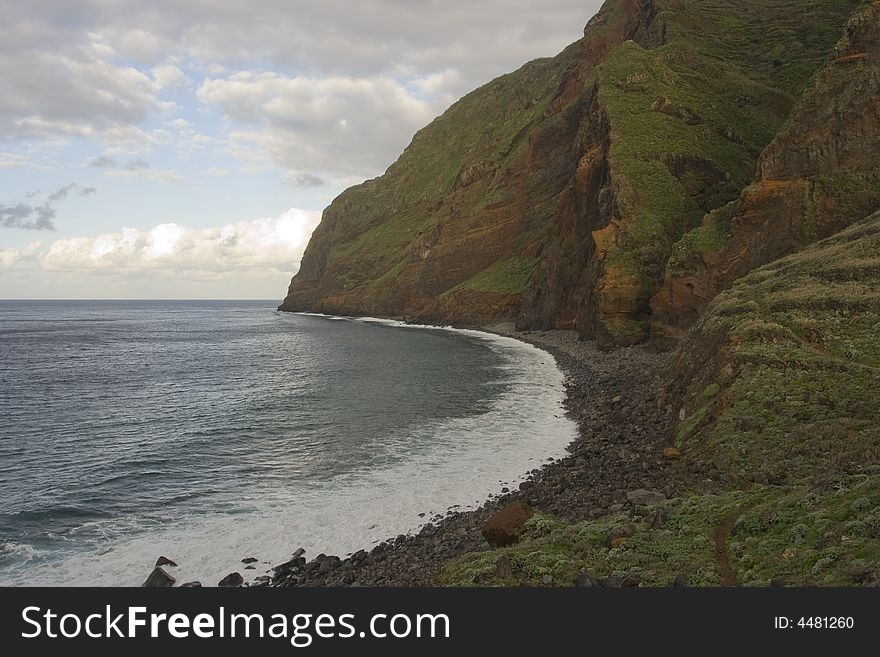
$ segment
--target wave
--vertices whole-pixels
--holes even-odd
[[[256,478],[251,485],[226,491],[212,499],[210,511],[196,501],[184,499],[171,510],[153,501],[148,519],[143,514],[85,524],[77,542],[50,559],[40,559],[24,571],[3,575],[11,583],[69,585],[138,585],[144,580],[158,555],[165,554],[181,565],[169,572],[181,582],[196,579],[211,585],[235,569],[248,579],[289,558],[291,552],[301,546],[312,556],[320,552],[344,555],[399,534],[418,531],[431,518],[455,507],[459,510],[477,507],[505,487],[514,487],[550,457],[562,456],[576,436],[576,427],[563,411],[564,376],[549,353],[513,338],[477,330],[411,324],[378,318],[353,318],[303,314],[328,320],[387,325],[391,330],[406,329],[450,331],[480,340],[491,349],[500,379],[487,383],[498,385],[484,406],[470,413],[395,426],[385,454],[378,454],[368,467],[354,467],[327,478],[286,478],[282,467],[276,477]],[[245,570],[240,561],[247,556],[259,559],[256,570]],[[283,449],[270,454],[267,458],[302,458]],[[304,321],[295,314],[278,313],[293,321]],[[172,496],[183,491],[162,490]],[[106,477],[104,483],[117,481],[116,477]]]

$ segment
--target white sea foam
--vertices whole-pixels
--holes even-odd
[[[321,552],[344,555],[398,534],[416,531],[435,514],[443,514],[449,507],[474,508],[505,486],[514,487],[550,457],[561,457],[576,434],[575,424],[563,413],[564,378],[551,355],[522,341],[479,331],[443,328],[482,339],[503,358],[509,386],[487,413],[414,428],[398,436],[399,441],[420,441],[425,447],[406,459],[310,485],[296,483],[281,490],[255,487],[253,497],[210,515],[170,518],[167,524],[147,533],[137,530],[137,518],[130,519],[132,534],[109,545],[103,544],[90,553],[79,553],[26,570],[18,583],[78,585],[139,585],[146,577],[153,562],[160,553],[174,559],[180,566],[167,569],[180,583],[195,579],[211,586],[233,570],[243,573],[247,580],[264,573],[273,565],[287,560],[294,549],[303,546],[311,557]],[[438,329],[373,318],[334,318],[404,327]],[[259,558],[256,570],[244,570],[241,558]]]

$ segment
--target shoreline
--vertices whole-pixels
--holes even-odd
[[[321,554],[307,560],[298,549],[291,560],[273,568],[269,586],[433,586],[446,563],[466,554],[491,549],[480,531],[491,514],[513,502],[524,502],[538,513],[547,513],[568,521],[590,520],[616,513],[628,507],[627,492],[638,489],[659,490],[670,498],[700,473],[689,472],[686,464],[663,457],[674,420],[672,408],[660,409],[661,391],[658,371],[666,357],[639,346],[606,353],[598,350],[593,342],[580,342],[575,331],[514,331],[512,325],[500,324],[473,330],[519,340],[551,354],[565,377],[565,411],[578,430],[565,455],[530,471],[518,488],[487,499],[480,507],[464,511],[448,510],[444,518],[426,523],[417,533],[393,537],[345,558]]]

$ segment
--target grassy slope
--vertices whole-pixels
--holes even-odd
[[[529,130],[545,111],[558,87],[560,75],[569,62],[570,50],[555,58],[537,60],[470,93],[414,136],[412,142],[384,176],[346,190],[331,206],[357,209],[345,214],[346,225],[341,233],[335,236],[329,261],[344,288],[354,289],[367,285],[373,288],[392,287],[407,264],[414,259],[411,247],[419,236],[450,220],[451,208],[441,202],[451,191],[462,173],[471,171],[474,175],[504,169],[524,144]],[[501,288],[519,292],[526,282],[520,275],[508,280],[498,280]],[[476,203],[482,207],[491,205],[498,190],[490,188]]]
[[[674,355],[670,368],[675,380],[691,382],[686,390],[672,390],[672,398],[683,398],[683,421],[676,441],[683,458],[710,464],[717,470],[716,483],[706,492],[671,500],[663,526],[652,529],[653,510],[643,509],[570,526],[543,515],[532,519],[525,541],[512,548],[474,554],[448,567],[441,580],[449,585],[539,583],[549,574],[557,585],[570,584],[578,573],[586,571],[595,577],[634,576],[647,585],[669,585],[678,573],[687,573],[695,585],[767,585],[778,577],[791,584],[844,585],[864,584],[880,575],[880,387],[880,347],[876,332],[880,322],[880,213],[804,251],[757,270],[719,297]],[[606,543],[609,530],[631,522],[635,534],[613,550]],[[500,580],[495,564],[502,554],[508,554],[514,575]]]

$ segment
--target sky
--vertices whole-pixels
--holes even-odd
[[[0,255],[0,298],[281,299],[323,208],[346,187],[382,174],[419,130],[466,92],[535,58],[554,55],[581,36],[585,23],[599,9],[600,0],[211,0],[32,0],[0,0]]]

